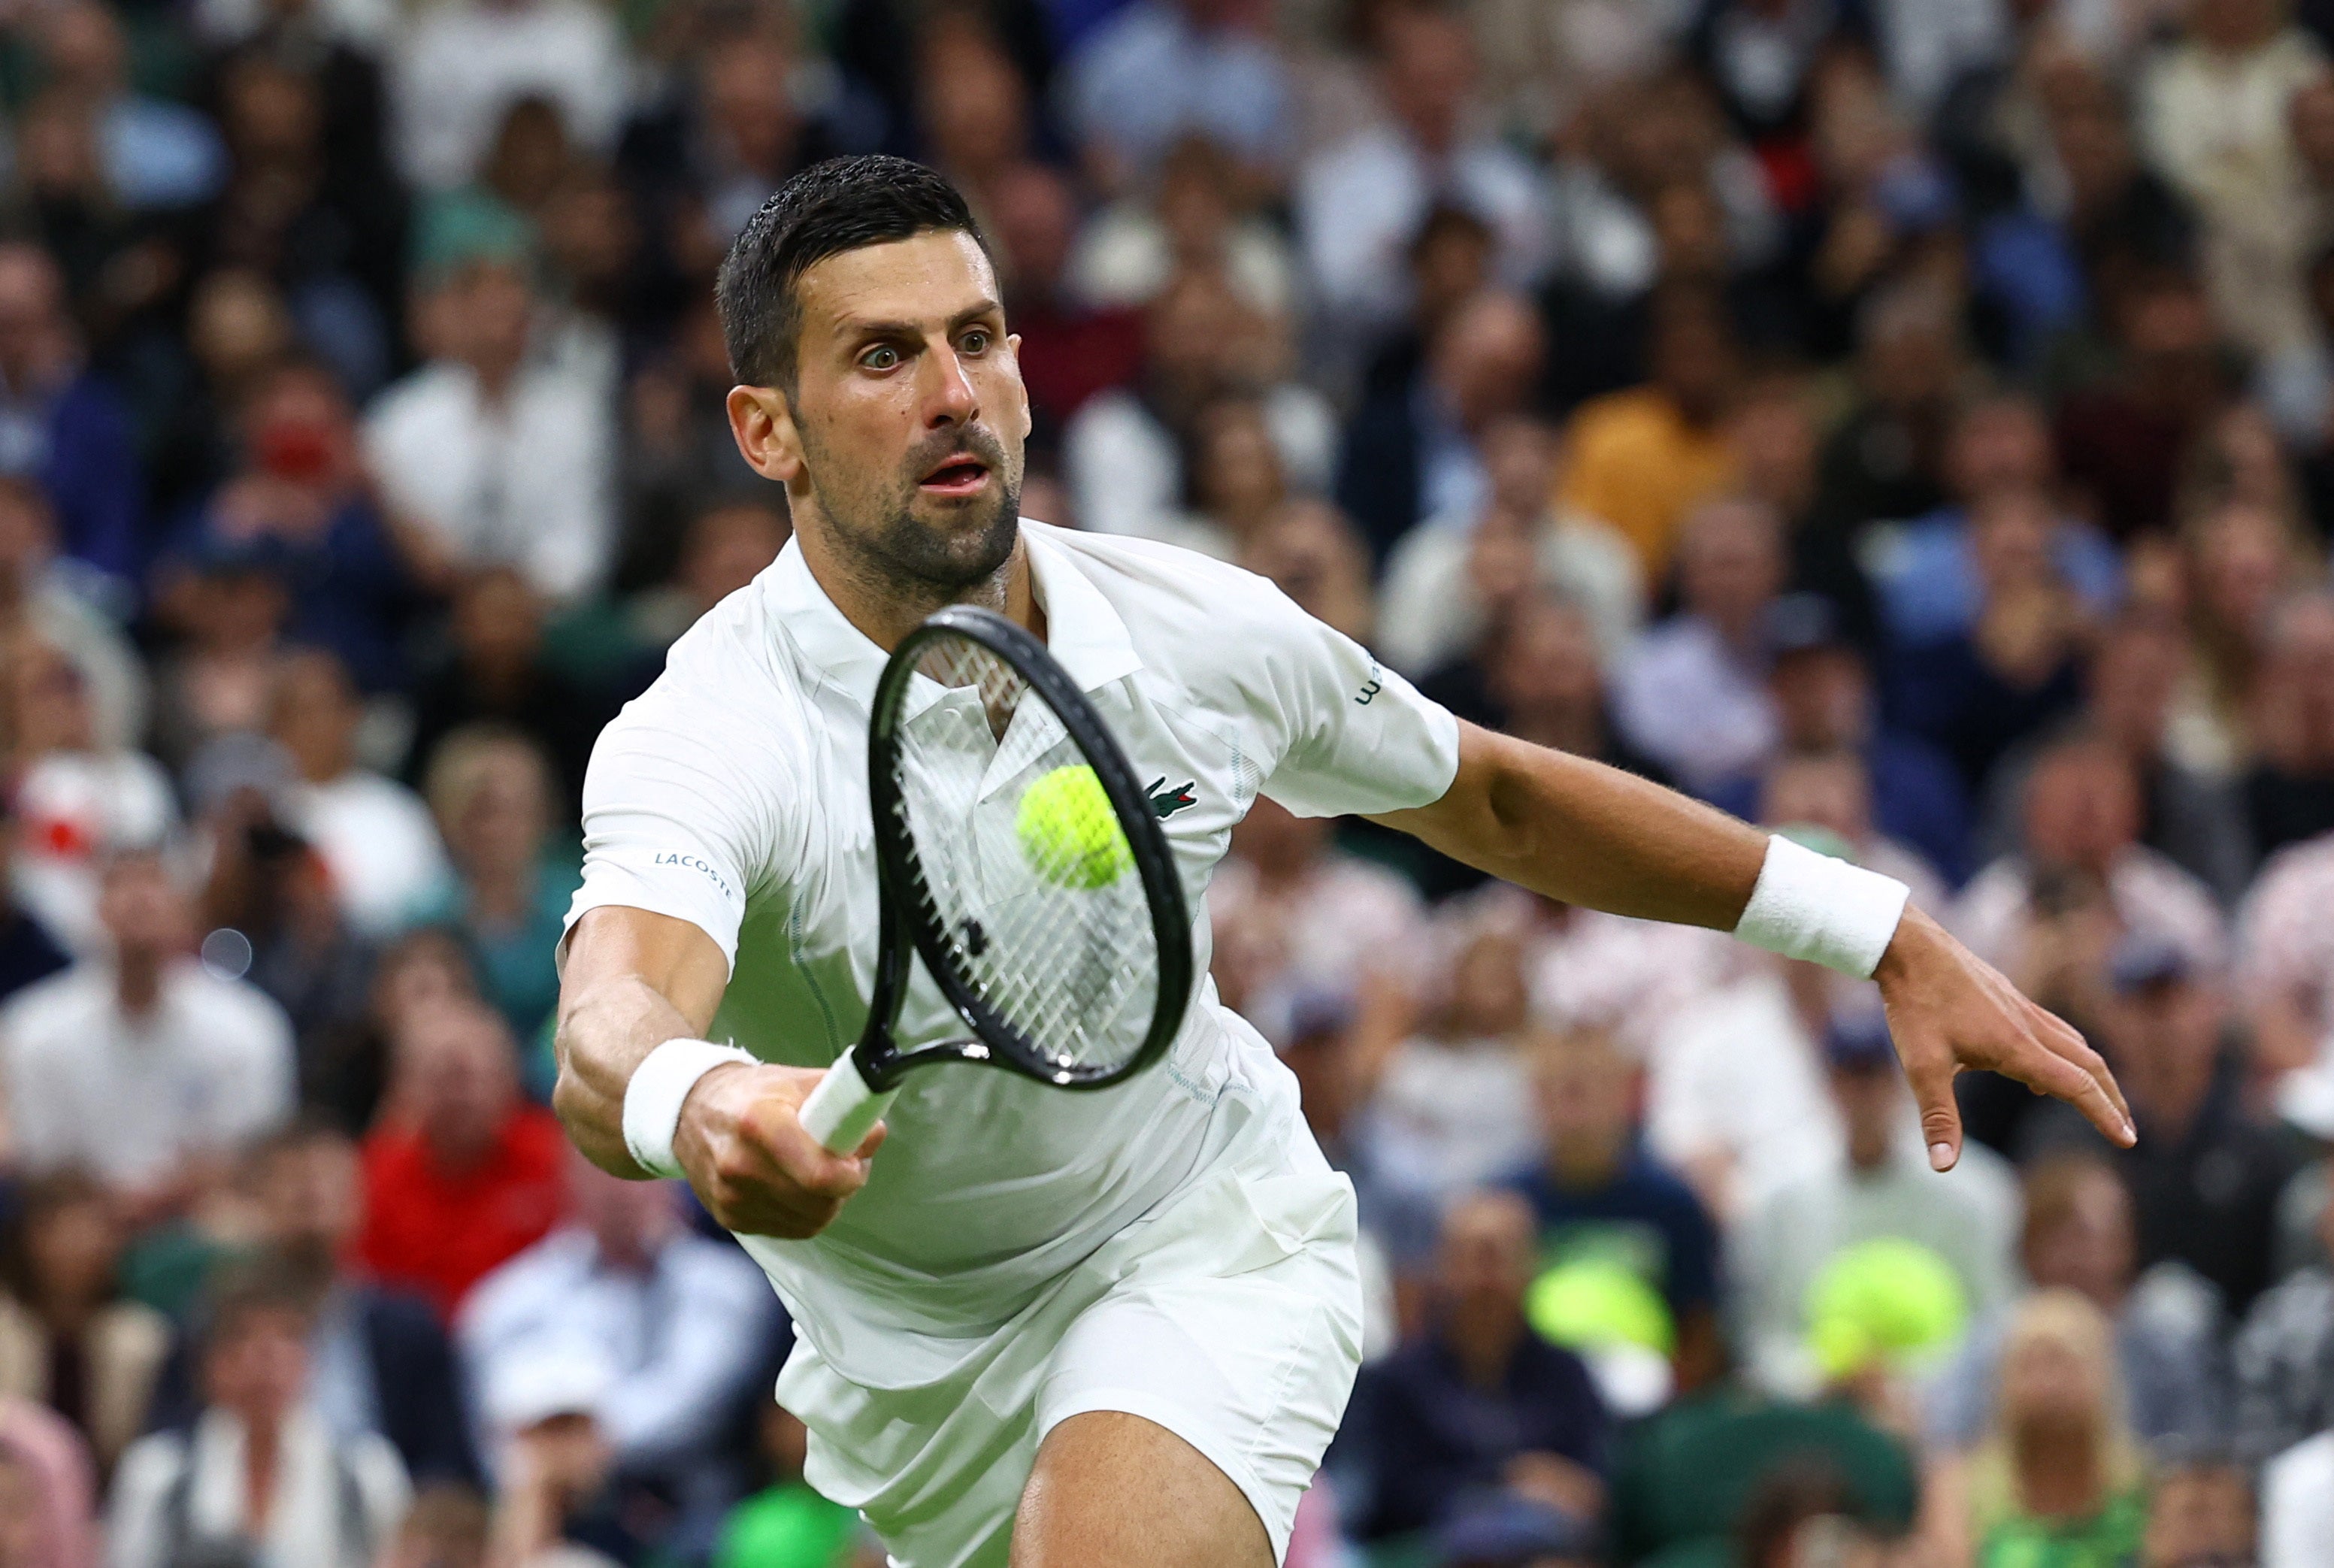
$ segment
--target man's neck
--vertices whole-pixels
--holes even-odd
[[[1026,536],[1018,537],[1008,560],[991,579],[953,596],[934,592],[904,592],[896,582],[876,579],[858,569],[834,547],[825,528],[797,528],[796,534],[815,581],[846,620],[888,654],[928,616],[953,602],[991,609],[1043,638],[1045,623],[1032,590]]]
[[[119,954],[116,962],[116,997],[123,1012],[135,1017],[150,1014],[159,1003],[164,961],[162,954],[134,948]]]

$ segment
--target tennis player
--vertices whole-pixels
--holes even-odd
[[[817,166],[775,194],[735,241],[717,290],[736,386],[727,409],[745,459],[786,491],[796,534],[774,564],[676,643],[662,678],[602,735],[585,785],[586,868],[564,948],[556,1110],[584,1152],[621,1176],[682,1176],[768,1273],[798,1329],[777,1395],[810,1429],[809,1481],[863,1514],[905,1568],[1269,1568],[1285,1552],[1295,1508],[1340,1419],[1360,1358],[1353,1196],[1307,1132],[1290,1073],[1205,984],[1168,1058],[1115,1088],[1078,1095],[980,1066],[920,1072],[853,1156],[826,1153],[797,1124],[799,1102],[859,1031],[879,933],[864,759],[870,698],[889,648],[938,606],[980,602],[1033,629],[1103,713],[1152,794],[1191,894],[1200,967],[1207,961],[1204,887],[1234,825],[1260,793],[1301,814],[1366,814],[1491,873],[1572,904],[1711,928],[1878,983],[1937,1169],[1953,1165],[1962,1139],[1951,1084],[1961,1067],[1992,1067],[2078,1104],[2110,1139],[2131,1140],[2128,1115],[2105,1066],[2079,1038],[1906,903],[1903,885],[1789,843],[1623,773],[1463,725],[1258,577],[1172,546],[1055,529],[1017,515],[1030,410],[989,255],[960,195],[911,162],[873,157]],[[909,1007],[902,1047],[942,1037],[940,1009]]]

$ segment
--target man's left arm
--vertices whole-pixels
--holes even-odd
[[[1918,1101],[1932,1165],[1947,1169],[1958,1159],[1963,1137],[1953,1080],[1963,1068],[1992,1069],[2074,1104],[2113,1142],[2134,1140],[2127,1109],[2105,1063],[2071,1026],[2030,1001],[1919,909],[1905,905],[1892,930],[1869,928],[1888,914],[1870,900],[1878,880],[1836,861],[1841,895],[1828,907],[1820,882],[1790,876],[1807,853],[1686,797],[1600,764],[1462,724],[1456,777],[1434,803],[1373,816],[1453,858],[1552,899],[1617,914],[1730,931],[1796,957],[1807,957],[1878,983],[1894,1039]],[[1794,942],[1760,939],[1788,927]],[[1762,907],[1745,923],[1756,892]]]

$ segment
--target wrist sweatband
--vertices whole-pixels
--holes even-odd
[[[713,1068],[733,1063],[756,1064],[758,1059],[742,1049],[696,1039],[674,1038],[660,1044],[638,1065],[626,1086],[621,1120],[625,1144],[636,1164],[657,1178],[676,1178],[683,1174],[671,1147],[683,1103],[699,1079]]]
[[[1781,835],[1770,836],[1760,876],[1733,934],[1745,942],[1787,957],[1811,961],[1859,979],[1870,978],[1893,937],[1910,895],[1906,884],[1807,848]]]

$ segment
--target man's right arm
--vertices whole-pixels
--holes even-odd
[[[709,1024],[728,983],[728,961],[715,939],[691,922],[622,905],[589,909],[575,923],[564,963],[555,1044],[560,1065],[553,1106],[579,1150],[603,1169],[631,1179],[647,1177],[627,1149],[622,1128],[625,1091],[641,1063],[666,1040],[699,1038]],[[802,1238],[824,1227],[866,1179],[868,1159],[883,1136],[880,1126],[852,1157],[832,1155],[800,1128],[796,1111],[824,1073],[818,1070],[730,1063],[704,1073],[683,1102],[672,1149],[696,1192],[719,1224],[736,1233]]]

